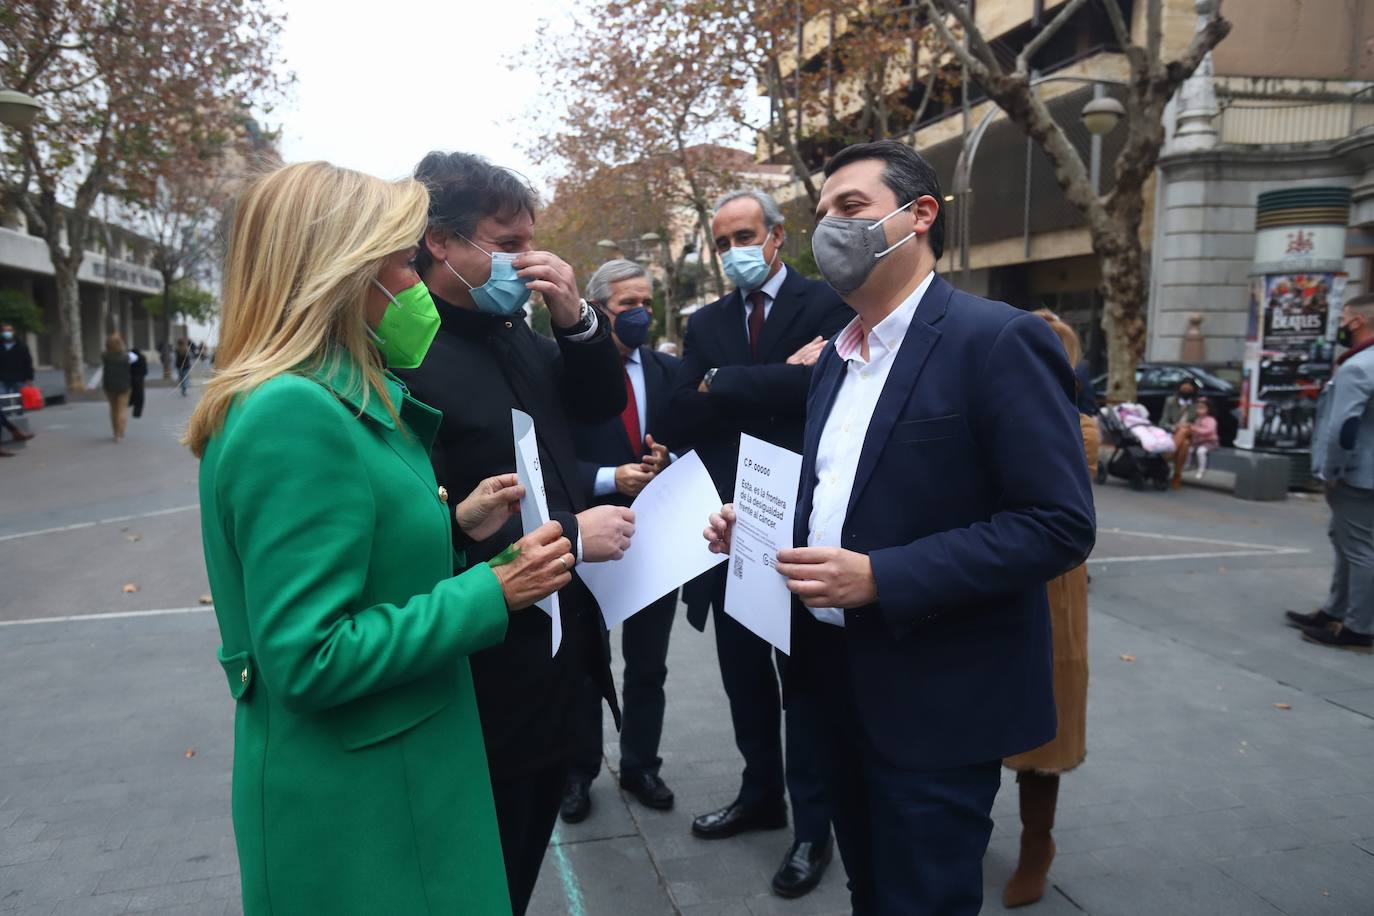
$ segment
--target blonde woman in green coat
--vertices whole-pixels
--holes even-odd
[[[455,507],[435,480],[428,452],[441,418],[409,395],[385,368],[418,365],[438,325],[437,312],[408,261],[426,226],[427,192],[413,180],[391,183],[319,162],[283,167],[254,182],[239,200],[226,264],[217,370],[190,422],[186,441],[201,460],[200,488],[204,547],[222,642],[219,659],[236,705],[232,806],[246,914],[510,914],[510,905],[467,655],[503,641],[509,614],[566,585],[574,559],[555,522],[529,534],[497,565],[480,564],[455,577],[451,523],[480,541],[516,512],[522,491],[512,475],[489,479]]]

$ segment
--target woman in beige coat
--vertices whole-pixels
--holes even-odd
[[[1042,899],[1055,848],[1051,835],[1057,803],[1060,775],[1078,766],[1086,755],[1087,647],[1087,570],[1082,564],[1046,584],[1053,628],[1054,689],[1058,727],[1056,738],[1039,748],[1004,760],[1004,765],[1017,772],[1022,830],[1019,864],[1003,894],[1004,905],[1010,908],[1027,905]],[[1073,329],[1047,309],[1036,312],[1052,326],[1065,346],[1070,365],[1077,365],[1081,357],[1081,346]],[[1089,474],[1095,474],[1101,437],[1095,417],[1079,414]]]

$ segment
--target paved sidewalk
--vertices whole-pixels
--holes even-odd
[[[1212,493],[1137,494],[1115,485],[1097,489],[1102,535],[1092,568],[1090,639],[1091,671],[1088,762],[1064,779],[1051,891],[1032,914],[1374,914],[1374,659],[1308,646],[1278,621],[1283,607],[1307,607],[1324,592],[1328,563],[1324,505],[1313,499],[1254,505]],[[136,424],[122,447],[103,442],[103,406],[78,403],[33,415],[39,438],[0,471],[0,792],[0,914],[239,913],[237,871],[228,812],[232,705],[212,655],[217,644],[213,616],[196,604],[206,588],[199,549],[193,461],[170,440],[189,405],[175,398]],[[784,902],[767,889],[789,837],[787,830],[708,843],[689,836],[690,817],[732,799],[740,770],[711,641],[679,617],[671,650],[663,774],[679,797],[676,811],[654,812],[624,801],[607,772],[593,785],[594,812],[583,825],[560,826],[530,912],[543,916],[838,914],[848,911],[839,863],[809,898]],[[995,808],[997,826],[986,862],[988,913],[993,913],[1018,849],[1014,783],[1008,778]],[[177,612],[76,621],[53,618],[170,609]],[[615,766],[614,730],[607,727],[608,759]]]

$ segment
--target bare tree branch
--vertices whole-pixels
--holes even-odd
[[[1151,63],[1160,59],[1162,43],[1162,10],[1163,0],[1148,0],[1146,19],[1147,23],[1147,34],[1146,53]]]
[[[987,43],[965,6],[960,0],[924,0],[928,15],[948,47],[958,55],[961,48],[965,51],[960,57],[971,72],[1003,75],[1005,71],[995,54]],[[953,16],[964,31],[966,46],[955,39],[945,20],[947,16]],[[969,65],[976,60],[977,65]]]
[[[1229,33],[1232,27],[1230,22],[1217,15],[1211,18],[1203,29],[1196,32],[1185,50],[1178,59],[1165,65],[1167,84],[1167,91],[1170,95],[1195,71],[1207,54],[1219,44]]]
[[[1120,7],[1118,0],[1102,0],[1103,6],[1109,20],[1118,43],[1123,50],[1129,47],[1133,44],[1129,26],[1126,22]]]
[[[1034,39],[1027,43],[1018,55],[1016,62],[1016,72],[1030,75],[1032,61],[1036,55],[1069,21],[1087,2],[1087,0],[1071,0],[1048,24],[1044,26]]]
[[[945,19],[945,15],[935,4],[935,0],[923,0],[930,20],[944,43],[968,70],[975,80],[982,83],[1002,74],[1001,66],[989,50],[988,62],[980,60],[954,36]]]

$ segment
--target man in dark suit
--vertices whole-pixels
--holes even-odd
[[[680,360],[646,346],[652,315],[653,290],[646,269],[633,261],[618,258],[601,265],[588,282],[587,295],[610,319],[612,338],[622,359],[627,403],[622,415],[596,423],[578,423],[574,432],[583,488],[593,505],[627,506],[670,460],[666,441],[671,383]],[[658,773],[662,762],[658,755],[665,708],[666,658],[679,593],[675,589],[626,620],[622,629],[622,652],[625,664],[620,741],[620,786],[649,808],[671,810],[675,797]],[[599,772],[602,754],[602,717],[599,697],[589,689],[579,727],[578,742],[562,805],[562,819],[573,824],[584,819],[591,810],[590,785]]]
[[[621,557],[633,533],[633,513],[619,506],[587,507],[573,442],[571,421],[597,421],[618,416],[626,404],[623,373],[606,318],[580,298],[572,269],[552,253],[532,250],[535,194],[521,177],[470,154],[435,152],[417,165],[416,176],[430,191],[429,227],[419,245],[414,265],[435,300],[442,324],[421,367],[401,374],[415,396],[444,414],[432,455],[437,480],[451,493],[469,493],[485,478],[513,473],[515,466],[511,409],[519,408],[534,419],[549,513],[574,545],[579,562],[598,562]],[[551,620],[542,611],[512,616],[504,642],[470,657],[514,914],[525,913],[554,825],[577,738],[573,723],[589,676],[619,719],[606,635],[595,600],[577,575],[560,593],[563,642],[551,658]],[[515,515],[492,537],[474,543],[454,520],[454,545],[470,564],[487,560],[521,537],[520,519]],[[540,292],[550,309],[554,340],[535,333],[525,321],[524,304],[532,290]]]
[[[828,162],[813,241],[818,267],[858,314],[820,358],[809,395],[794,549],[779,551],[778,568],[794,595],[789,705],[815,711],[822,730],[818,748],[856,915],[978,914],[982,899],[981,863],[989,838],[1002,758],[1039,746],[1055,736],[1050,623],[1045,582],[1084,561],[1095,540],[1095,519],[1074,403],[1074,376],[1055,333],[1038,316],[955,290],[933,272],[943,246],[936,173],[914,150],[894,140],[848,147]],[[728,550],[728,508],[707,529],[714,551]]]
[[[732,499],[741,432],[795,451],[801,450],[806,392],[816,358],[828,338],[854,317],[852,312],[828,286],[803,277],[782,263],[783,217],[774,199],[757,190],[729,193],[718,205],[711,225],[717,251],[737,290],[698,311],[689,322],[672,408],[682,447],[696,448],[724,500]],[[715,639],[737,743],[745,764],[739,796],[729,806],[696,818],[691,830],[704,840],[728,837],[747,830],[784,828],[787,824],[784,785],[791,798],[795,830],[794,840],[771,884],[777,894],[796,898],[817,885],[831,856],[830,820],[808,743],[806,722],[788,713],[784,759],[779,679],[785,676],[785,659],[770,646],[723,611],[725,576],[723,564],[686,587],[689,623],[703,631],[709,607],[715,606]]]

